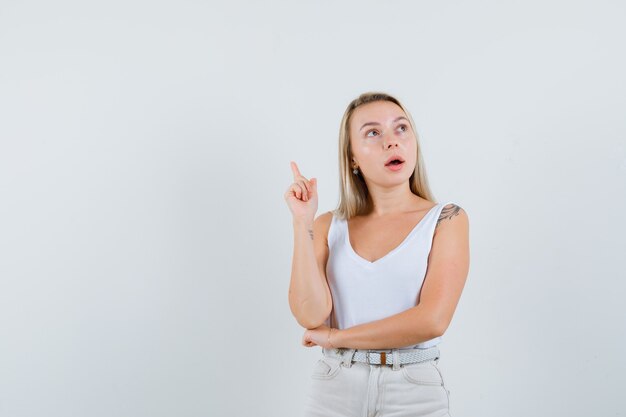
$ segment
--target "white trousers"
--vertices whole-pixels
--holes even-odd
[[[354,349],[348,350],[342,355],[329,354],[330,350],[323,349],[324,356],[317,361],[310,376],[310,385],[304,408],[304,417],[451,417],[449,410],[449,392],[445,387],[443,377],[438,365],[439,358],[427,360],[423,362],[393,366],[385,365],[375,365],[359,362],[351,362],[349,359]]]

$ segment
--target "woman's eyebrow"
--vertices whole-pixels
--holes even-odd
[[[365,127],[371,125],[380,125],[380,123],[376,122],[369,122],[364,124],[363,124],[359,131],[363,129]],[[393,120],[393,123],[403,119],[407,121],[408,123],[408,119],[406,117],[402,116],[399,117]]]

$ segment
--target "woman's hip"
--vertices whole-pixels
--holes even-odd
[[[385,365],[379,363],[391,361],[380,357],[372,359],[372,355],[368,355],[366,362],[354,361],[354,349],[330,351],[324,351],[324,355],[314,365],[310,375],[310,384],[305,407],[307,417],[320,416],[337,417],[373,415],[377,411],[384,415],[388,413],[399,416],[449,416],[449,392],[445,386],[443,376],[438,366],[439,357],[438,351],[431,348],[431,353],[417,352],[417,357],[431,357],[418,362],[400,364],[399,355],[390,352],[393,363]]]

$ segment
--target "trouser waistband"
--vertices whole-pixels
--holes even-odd
[[[373,365],[388,366],[392,366],[394,370],[400,369],[401,365],[439,359],[440,353],[438,346],[433,346],[428,348],[398,349],[400,348],[388,349],[359,349],[339,348],[335,349],[323,348],[323,352],[324,356],[336,357],[341,359],[344,366],[349,367],[355,362],[359,362]]]

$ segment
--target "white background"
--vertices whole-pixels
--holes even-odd
[[[625,313],[626,108],[624,2],[612,1],[386,1],[265,1],[254,2],[160,1],[56,2],[0,0],[0,417],[61,416],[299,416],[319,348],[301,346],[302,330],[291,315],[287,299],[293,244],[291,216],[282,195],[293,179],[288,161],[296,160],[305,176],[319,178],[320,214],[334,208],[338,200],[337,138],[340,119],[348,102],[364,91],[381,90],[396,95],[410,110],[416,122],[430,182],[437,201],[454,200],[470,217],[471,258],[469,278],[454,318],[441,343],[441,367],[450,396],[451,416],[626,416]]]

